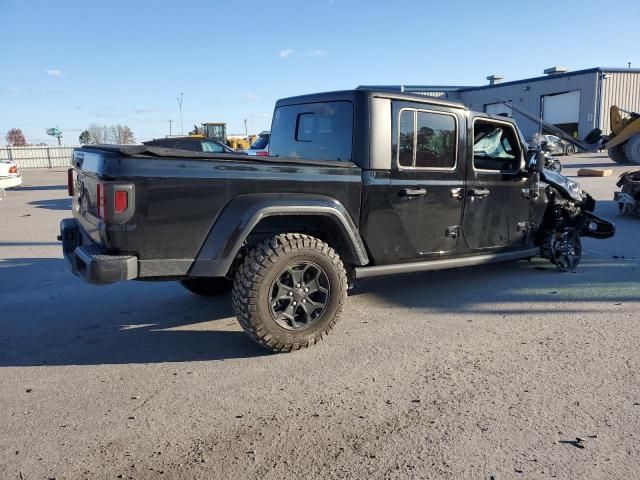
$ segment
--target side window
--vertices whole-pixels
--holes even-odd
[[[413,165],[414,151],[414,136],[415,126],[414,122],[415,116],[415,111],[411,110],[404,110],[400,113],[399,126],[398,161],[399,165],[406,167],[410,167]]]
[[[200,142],[192,141],[181,141],[176,144],[174,148],[182,150],[185,150],[198,152],[202,151],[201,148]]]
[[[448,115],[417,111],[416,138],[416,156],[415,167],[424,168],[443,168],[450,169],[454,167],[456,162],[455,154],[456,152],[456,131],[455,118]]]
[[[397,157],[398,165],[403,168],[450,169],[455,168],[456,162],[457,136],[456,121],[453,115],[409,109],[402,109],[399,115],[398,122],[398,137],[393,146],[393,150]]]
[[[271,135],[269,141],[269,152],[273,156],[320,160],[346,161],[352,161],[353,107],[349,101],[314,103],[278,107],[274,113]]]
[[[517,171],[520,167],[520,149],[516,134],[511,126],[486,120],[476,120],[474,123],[474,166],[477,169],[499,171]]]

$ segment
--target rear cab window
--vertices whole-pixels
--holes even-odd
[[[269,143],[269,152],[271,156],[316,160],[339,161],[348,162],[352,161],[353,134],[353,103],[346,101],[335,101],[282,106],[275,109]]]

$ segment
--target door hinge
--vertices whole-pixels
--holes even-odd
[[[452,226],[447,228],[445,232],[445,236],[448,237],[455,239],[460,235],[460,228],[462,228],[458,225],[459,226]]]

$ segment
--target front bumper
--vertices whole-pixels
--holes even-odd
[[[107,284],[125,280],[130,280],[138,277],[138,260],[136,256],[128,255],[108,255],[99,246],[83,235],[76,219],[63,219],[60,224],[61,235],[57,238],[62,241],[63,253],[68,262],[73,273],[89,283],[96,284]]]

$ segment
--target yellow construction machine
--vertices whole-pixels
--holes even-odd
[[[630,164],[640,164],[640,113],[632,112],[623,109],[617,106],[611,106],[610,111],[610,122],[611,132],[607,138],[604,147],[608,150],[608,154],[616,163]]]
[[[245,150],[249,148],[251,144],[250,139],[237,135],[227,136],[226,127],[226,123],[222,122],[206,122],[201,124],[201,127],[194,126],[194,130],[189,134],[192,136],[200,136],[214,139],[227,145],[236,150]]]

